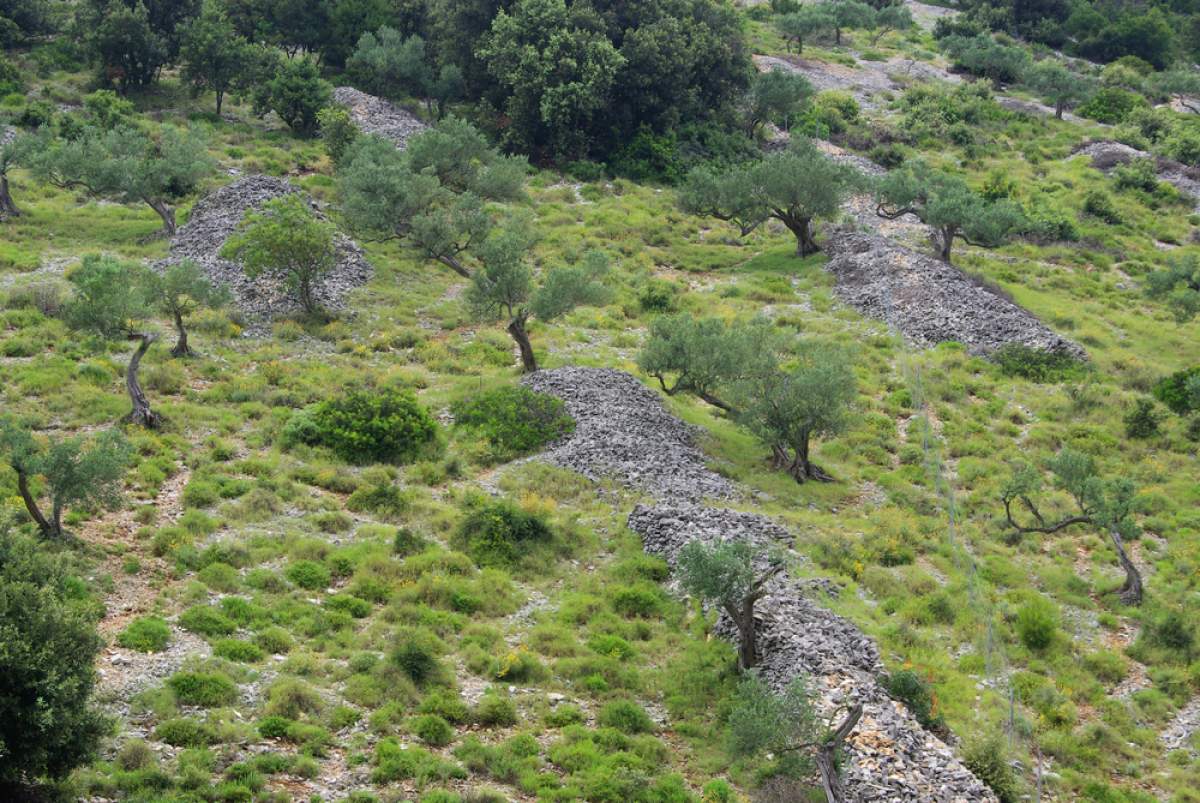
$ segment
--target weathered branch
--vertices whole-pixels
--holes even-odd
[[[860,702],[851,708],[842,722],[819,748],[816,759],[822,778],[822,784],[826,795],[827,803],[843,803],[845,799],[845,790],[836,766],[836,755],[842,744],[860,721],[864,708]]]

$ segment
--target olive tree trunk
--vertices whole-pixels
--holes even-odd
[[[1124,547],[1123,540],[1115,528],[1109,528],[1110,537],[1118,556],[1119,561],[1127,577],[1118,592],[1119,597],[1124,604],[1136,606],[1142,602],[1143,596],[1143,582],[1139,571],[1128,555]]]
[[[519,348],[523,371],[527,373],[532,373],[538,370],[536,359],[526,328],[528,315],[522,314],[512,318],[506,329],[513,338]]]
[[[139,339],[140,343],[131,357],[126,373],[126,388],[132,404],[132,410],[126,419],[133,424],[150,428],[156,428],[161,422],[160,416],[152,410],[140,384],[138,375],[141,361],[148,349],[157,339],[157,335],[152,333],[133,334],[132,339]]]
[[[43,535],[47,537],[59,537],[62,533],[60,520],[56,518],[54,522],[47,520],[40,510],[29,486],[29,476],[23,471],[17,468],[17,484],[19,493],[29,514]]]
[[[174,324],[177,334],[176,342],[171,351],[172,357],[181,357],[190,356],[194,353],[190,348],[188,341],[188,336],[181,311],[173,312]]]
[[[11,217],[19,217],[22,213],[16,205],[11,196],[9,182],[7,175],[0,175],[0,220]]]
[[[177,229],[174,209],[167,204],[162,199],[154,198],[144,198],[145,202],[158,214],[163,223],[162,230],[162,234],[168,237],[174,236]]]
[[[795,237],[797,242],[796,253],[798,257],[805,257],[818,252],[820,250],[813,236],[811,228],[811,217],[798,217],[781,213],[775,215]]]
[[[836,766],[836,755],[841,745],[857,725],[863,713],[862,703],[855,705],[848,713],[844,720],[824,743],[818,748],[816,760],[822,779],[822,784],[827,803],[843,803],[846,799],[844,787]]]

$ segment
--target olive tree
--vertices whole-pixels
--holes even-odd
[[[1000,245],[1022,224],[1023,216],[1018,206],[1008,199],[990,200],[973,191],[961,177],[932,169],[920,163],[911,163],[889,172],[876,187],[876,212],[881,218],[892,219],[912,214],[933,229],[933,240],[938,258],[950,263],[953,243],[957,239],[978,247],[994,247]]]
[[[1024,81],[1034,90],[1054,106],[1056,118],[1061,120],[1065,111],[1083,101],[1094,91],[1094,83],[1090,78],[1073,72],[1057,60],[1048,58],[1037,63],[1026,71]]]
[[[859,0],[826,0],[822,5],[826,6],[832,19],[836,45],[841,45],[842,28],[867,28],[872,27],[876,16],[874,7]]]
[[[760,572],[753,564],[766,562],[762,551],[745,541],[729,540],[710,546],[693,539],[678,554],[677,569],[681,585],[689,594],[718,607],[731,619],[738,633],[738,663],[741,670],[746,671],[756,666],[759,660],[754,613],[757,602],[766,595],[768,582],[785,568],[782,562],[776,561]]]
[[[10,171],[25,163],[30,155],[30,148],[33,144],[33,138],[28,135],[21,134],[5,139],[0,133],[0,221],[21,216],[21,212],[12,198],[9,180]]]
[[[794,42],[798,53],[802,53],[805,41],[808,41],[825,31],[834,30],[835,21],[830,8],[823,4],[806,4],[791,12],[778,16],[775,21],[775,27],[790,48]]]
[[[36,176],[60,188],[84,190],[89,196],[126,203],[142,202],[151,207],[162,221],[162,234],[170,236],[176,232],[175,210],[171,204],[195,190],[201,180],[213,171],[215,163],[207,153],[205,139],[194,131],[167,126],[155,137],[138,128],[122,126],[106,131],[92,127],[86,128],[77,138],[49,140],[32,158],[30,166]]]
[[[363,34],[347,63],[347,69],[358,85],[373,93],[393,100],[409,96],[423,98],[428,112],[439,120],[444,117],[447,104],[461,96],[464,90],[463,73],[456,64],[448,64],[436,69],[424,39],[419,35],[404,36],[393,28],[384,25],[378,31]]]
[[[779,773],[786,777],[802,780],[810,776],[814,762],[819,770],[827,803],[842,803],[846,797],[837,765],[838,750],[857,725],[864,711],[861,703],[851,706],[839,724],[832,728],[823,724],[817,716],[806,677],[798,676],[780,693],[774,692],[765,681],[755,674],[750,674],[739,683],[729,721],[730,750],[735,756],[746,757],[769,753],[777,757]]]
[[[764,320],[747,323],[730,323],[718,318],[698,318],[688,312],[675,315],[656,318],[650,324],[648,337],[637,358],[639,369],[657,379],[663,391],[672,396],[681,392],[690,393],[725,412],[733,412],[733,405],[721,396],[735,383],[746,379],[763,369],[773,358],[770,323]]]
[[[135,264],[125,264],[109,256],[89,255],[83,258],[81,266],[68,277],[76,290],[64,310],[64,316],[69,326],[77,330],[89,332],[106,339],[122,339],[138,341],[138,345],[131,357],[125,371],[125,381],[132,408],[126,419],[137,425],[153,428],[160,423],[160,416],[152,410],[139,381],[139,366],[148,349],[160,335],[147,327],[151,306],[145,275],[147,269]]]
[[[528,334],[528,321],[532,317],[549,322],[580,305],[603,303],[607,293],[601,282],[607,270],[607,258],[600,252],[590,252],[579,265],[554,269],[545,274],[535,290],[533,275],[528,263],[528,254],[534,240],[524,226],[516,224],[492,234],[478,249],[480,267],[473,274],[467,297],[468,303],[478,317],[485,320],[507,319],[506,329],[518,346],[524,372],[538,371],[537,361]]]
[[[464,259],[467,253],[486,239],[494,224],[485,202],[511,200],[521,196],[527,164],[523,158],[501,156],[471,124],[450,116],[432,128],[410,139],[404,151],[398,151],[392,143],[375,136],[360,137],[345,155],[338,182],[345,219],[359,237],[377,240],[400,239],[422,258],[437,262],[470,279],[471,267]]]
[[[308,202],[298,193],[290,193],[263,203],[261,209],[248,212],[221,250],[221,257],[241,262],[248,277],[256,278],[264,274],[280,275],[289,289],[295,293],[304,312],[311,315],[319,315],[323,312],[315,293],[316,284],[336,265],[335,225],[317,216]]]
[[[1052,476],[1052,488],[1067,495],[1075,510],[1057,515],[1043,513],[1040,497],[1044,489],[1043,472],[1026,462],[1018,463],[1000,491],[1006,522],[1017,538],[1030,533],[1050,535],[1077,525],[1086,525],[1107,532],[1126,578],[1117,593],[1124,604],[1139,605],[1144,595],[1141,574],[1124,549],[1124,540],[1137,537],[1139,529],[1133,518],[1133,505],[1136,489],[1131,481],[1123,477],[1103,478],[1092,456],[1069,448],[1064,448],[1045,464]]]
[[[831,482],[831,477],[810,460],[810,445],[813,438],[831,437],[841,433],[847,425],[850,406],[856,395],[856,381],[848,353],[841,347],[818,340],[801,340],[796,344],[789,364],[780,369],[764,370],[737,385],[738,420],[748,429],[771,448],[773,466],[787,471],[797,482],[802,483],[809,479]]]
[[[169,265],[160,273],[147,273],[147,288],[151,302],[158,311],[171,317],[177,334],[176,342],[171,351],[172,356],[179,357],[189,356],[194,353],[188,344],[188,336],[184,319],[202,307],[215,308],[227,302],[229,294],[225,287],[214,285],[196,262],[186,259]]]
[[[720,171],[707,167],[697,168],[689,174],[679,194],[679,204],[686,213],[713,217],[734,223],[744,237],[769,219],[779,220],[795,237],[797,256],[805,257],[819,250],[813,237],[812,222],[815,218],[833,216],[851,193],[864,185],[865,177],[852,166],[835,161],[820,151],[810,139],[794,137],[787,150],[774,153],[751,165]]]
[[[781,121],[785,130],[789,128],[791,119],[801,113],[813,94],[813,86],[804,76],[777,67],[767,72],[759,73],[752,82],[745,102],[745,115],[748,132],[752,137],[760,126],[768,122]]]
[[[871,39],[872,46],[877,45],[882,37],[891,31],[907,31],[914,27],[915,23],[911,10],[906,4],[890,4],[876,10],[874,14],[871,27],[874,33]]]
[[[119,430],[109,430],[86,441],[79,437],[41,440],[30,429],[12,418],[0,419],[0,452],[16,475],[18,492],[26,509],[42,536],[49,538],[64,537],[62,515],[70,507],[115,506],[121,499],[121,480],[130,462],[131,449]],[[34,483],[40,480],[43,495],[49,500],[49,514],[44,513],[38,503]]]

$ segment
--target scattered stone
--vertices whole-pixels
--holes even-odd
[[[353,122],[363,133],[377,135],[392,141],[401,149],[405,147],[408,139],[426,129],[427,125],[411,113],[388,101],[347,86],[335,88],[333,95],[334,101],[347,109]]]
[[[301,310],[299,299],[287,288],[282,274],[265,274],[253,280],[247,277],[241,264],[218,256],[220,251],[249,210],[258,209],[269,200],[302,191],[285,179],[261,175],[251,175],[224,186],[197,201],[186,224],[180,227],[172,241],[167,259],[157,264],[158,269],[187,258],[196,261],[213,282],[229,288],[239,309],[258,322]],[[314,297],[325,309],[336,310],[344,307],[344,297],[351,290],[369,281],[374,272],[358,245],[344,235],[338,234],[335,241],[337,256],[335,268],[318,280],[314,289]],[[309,202],[317,216],[325,217],[315,204]]]
[[[826,267],[836,278],[835,292],[842,300],[864,314],[885,321],[918,345],[929,347],[944,341],[962,342],[973,354],[989,354],[1013,342],[1054,353],[1065,353],[1082,360],[1087,356],[1080,346],[1054,333],[1032,314],[954,266],[902,246],[882,236],[843,228],[828,230],[824,247],[830,257]]]
[[[1188,750],[1193,756],[1197,753],[1191,744],[1193,735],[1200,731],[1200,697],[1195,697],[1177,713],[1160,735],[1160,740],[1168,750]]]
[[[799,55],[772,56],[754,55],[753,59],[758,69],[763,72],[779,69],[804,75],[817,91],[836,91],[848,93],[867,111],[882,110],[897,92],[898,94],[913,82],[938,81],[957,83],[962,79],[938,65],[900,56],[895,56],[883,61],[861,60],[852,66],[834,62],[821,62]]]
[[[727,498],[734,494],[730,483],[707,468],[703,454],[694,444],[694,429],[665,411],[656,395],[627,373],[610,369],[568,367],[531,374],[522,381],[529,388],[562,398],[577,425],[573,433],[541,454],[541,459],[575,471],[596,482],[610,477],[663,498],[696,500],[707,497]]]

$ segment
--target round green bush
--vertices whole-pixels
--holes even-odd
[[[270,626],[259,632],[255,637],[255,643],[268,653],[275,654],[287,653],[293,647],[293,639],[286,629],[279,626]]]
[[[171,677],[167,684],[181,704],[212,707],[233,703],[237,698],[237,685],[225,675],[216,673],[180,672]]]
[[[207,636],[230,635],[237,629],[235,622],[216,608],[208,605],[201,605],[190,608],[180,616],[179,623],[183,628],[195,633]]]
[[[190,718],[177,718],[164,721],[156,729],[154,734],[156,739],[167,744],[178,747],[203,747],[216,741],[216,735],[211,727],[207,725]]]
[[[501,463],[534,451],[574,430],[575,422],[566,412],[564,403],[556,397],[536,392],[520,385],[499,387],[456,403],[451,407],[456,425],[482,437],[490,446],[490,459]]]
[[[1025,646],[1033,650],[1044,650],[1053,642],[1058,626],[1058,613],[1053,603],[1041,597],[1034,597],[1017,611],[1016,626],[1018,635]]]
[[[505,727],[515,725],[517,720],[517,714],[515,705],[510,698],[494,693],[488,693],[481,698],[475,707],[475,719],[480,725]]]
[[[513,564],[529,545],[548,542],[553,536],[547,523],[542,518],[525,511],[507,500],[486,500],[474,504],[455,532],[452,541],[455,546],[465,552],[481,566],[503,566]]]
[[[286,578],[296,585],[307,590],[323,590],[328,587],[331,580],[331,574],[328,568],[321,564],[310,560],[300,560],[289,565],[285,572]]]
[[[441,642],[432,632],[419,628],[402,628],[396,634],[393,647],[389,655],[390,662],[416,683],[420,683],[433,677],[439,670],[438,657],[443,650]]]
[[[411,723],[412,732],[425,744],[435,747],[441,747],[450,743],[454,735],[454,729],[446,720],[439,716],[432,714],[417,716]]]
[[[147,653],[154,652],[160,652],[166,649],[170,641],[171,635],[170,628],[166,621],[159,617],[153,616],[144,616],[134,620],[117,636],[117,642],[121,647]]]
[[[238,639],[221,639],[214,646],[213,651],[216,656],[235,662],[252,663],[262,660],[264,653],[262,648],[251,642]]]
[[[634,734],[647,733],[654,730],[654,723],[641,706],[631,700],[615,700],[603,705],[598,714],[598,721],[600,725],[614,728],[626,734]]]
[[[426,409],[419,404],[412,392],[393,389],[375,389],[350,392],[340,398],[322,402],[294,416],[285,429],[284,444],[301,443],[328,447],[346,461],[362,464],[374,462],[407,463],[417,458],[437,440],[437,425]]]

